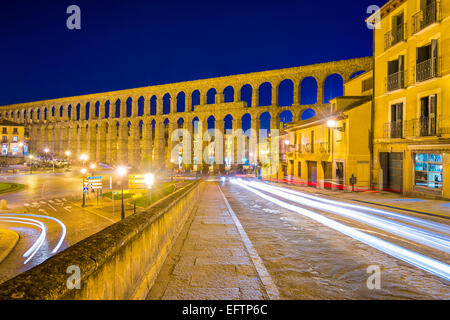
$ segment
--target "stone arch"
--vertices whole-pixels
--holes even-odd
[[[241,99],[239,100],[247,102],[247,107],[252,107],[255,103],[256,105],[256,101],[252,101],[253,88],[252,87],[250,84],[245,84],[245,85],[241,87],[240,91],[241,95]]]
[[[215,129],[216,125],[216,120],[214,116],[212,115],[207,118],[207,128],[208,130]]]
[[[184,127],[184,122],[185,122],[183,117],[179,117],[181,118],[178,118],[177,123],[177,128],[181,129],[182,128]]]
[[[140,120],[138,124],[139,132],[139,138],[140,140],[143,139],[143,128],[144,124],[143,120]]]
[[[232,115],[230,114],[229,114],[225,116],[223,120],[224,122],[224,127],[225,131],[228,130],[232,130],[233,128],[233,120],[234,120]]]
[[[357,71],[352,74],[351,75],[349,78],[349,80],[356,78],[360,75],[365,73],[367,71],[363,70],[358,70],[360,71]]]
[[[282,123],[284,128],[288,122],[289,123],[293,121],[293,113],[289,110],[285,110],[281,112],[280,112],[278,117],[278,121]]]
[[[48,118],[48,110],[46,106],[44,109],[44,119],[42,120],[46,121]]]
[[[323,85],[324,91],[324,103],[329,103],[329,101],[337,97],[342,96],[343,96],[343,78],[339,73],[335,73],[326,77],[326,78]]]
[[[227,103],[234,102],[234,98],[235,92],[234,88],[232,86],[228,86],[223,90],[224,102]]]
[[[177,95],[177,99],[176,112],[185,112],[186,106],[185,100],[186,96],[184,92],[182,91],[180,91]]]
[[[100,117],[100,101],[96,101],[94,105],[94,117],[97,119],[101,118]]]
[[[150,115],[154,116],[157,115],[157,97],[158,96],[154,95],[150,98]]]
[[[61,105],[59,109],[59,115],[60,119],[63,119],[64,115],[64,107]]]
[[[104,111],[105,119],[107,119],[111,118],[111,105],[110,100],[108,100],[105,102],[104,109],[105,107]]]
[[[290,79],[286,79],[282,81],[281,81],[278,87],[278,105],[281,107],[288,106],[292,106],[294,102],[294,82]]]
[[[170,93],[166,93],[165,95],[164,93],[163,100],[162,113],[165,115],[170,114],[171,110],[171,97]]]
[[[298,120],[306,120],[314,117],[315,115],[316,117],[316,112],[313,108],[309,108],[304,110],[300,113],[300,119]]]
[[[216,102],[216,98],[217,90],[214,88],[212,88],[207,91],[207,95],[206,104],[215,104]]]
[[[114,118],[120,118],[121,114],[121,102],[120,98],[118,98],[115,103],[115,107]]]
[[[190,111],[194,111],[195,107],[201,104],[201,94],[199,90],[197,89],[193,91],[191,95],[191,105],[192,107]]]
[[[125,105],[126,111],[125,116],[127,117],[131,117],[133,112],[133,101],[132,97],[128,97],[126,100]]]
[[[237,129],[241,129],[245,132],[244,133],[251,129],[251,123],[253,120],[250,113],[244,113],[241,118],[242,124],[242,128],[235,128]]]
[[[91,118],[90,113],[90,108],[91,110],[90,106],[91,108],[90,102],[87,102],[85,105],[85,119],[81,119],[84,120],[89,120]]]
[[[138,106],[137,115],[139,116],[143,116],[145,112],[145,98],[142,96],[141,95],[138,99],[138,104],[137,108]]]
[[[259,100],[258,105],[261,106],[271,106],[272,104],[272,84],[269,82],[263,82],[259,87]]]
[[[300,99],[300,104],[303,105],[309,105],[316,104],[318,101],[318,83],[317,81],[314,77],[310,76],[303,79],[302,80],[300,84],[300,90],[301,94]]]
[[[52,118],[55,117],[56,111],[56,110],[55,106],[52,106],[51,113]]]
[[[267,130],[268,134],[270,132],[271,126],[271,119],[272,117],[269,111],[265,111],[259,115],[260,127],[261,130]]]

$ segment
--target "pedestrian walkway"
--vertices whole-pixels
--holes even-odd
[[[153,300],[161,299],[168,300],[177,300],[181,299],[196,300],[218,299],[222,300],[243,299],[267,299],[271,296],[267,293],[274,287],[268,289],[266,284],[271,281],[264,266],[251,245],[243,230],[233,212],[229,210],[228,205],[216,182],[207,182],[200,200],[193,214],[183,229],[165,262],[147,298]]]

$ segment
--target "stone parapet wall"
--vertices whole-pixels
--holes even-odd
[[[165,259],[190,214],[193,210],[203,188],[203,180],[198,180],[156,203],[147,211],[126,218],[64,250],[41,264],[0,285],[0,299],[25,299],[29,300],[64,299],[144,299],[152,286]],[[67,284],[68,280],[73,279],[73,271],[68,273],[70,266],[79,267],[81,272],[80,289],[69,289]]]

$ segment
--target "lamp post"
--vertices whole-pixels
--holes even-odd
[[[67,160],[67,168],[71,167],[70,166],[70,160],[71,152],[72,151],[69,150],[65,151],[65,153]]]
[[[172,157],[170,161],[171,163],[171,181],[173,181],[173,177],[174,165],[174,160]]]
[[[30,162],[30,176],[32,173],[33,159],[34,159],[33,155],[31,155],[29,156]]]
[[[51,154],[51,155],[52,164],[53,170],[53,174],[55,171],[54,161],[53,154]],[[50,151],[49,148],[45,148],[44,151],[47,156]]]
[[[87,155],[85,154],[81,154],[80,156],[80,160],[83,161],[83,166],[85,166],[85,164],[88,159]]]
[[[148,189],[148,205],[152,204],[151,203],[151,190],[152,186],[154,183],[154,175],[150,173],[144,175],[144,181]]]
[[[121,190],[122,190],[121,195],[121,220],[125,219],[124,203],[123,190],[123,177],[126,175],[127,171],[126,167],[121,166],[117,168],[117,174],[118,174],[120,178]],[[113,200],[114,202],[114,198],[113,196]]]
[[[82,175],[83,187],[83,194],[82,207],[85,207],[86,205],[86,199],[84,190],[85,176],[87,172],[87,171],[84,167],[83,169],[82,167],[81,172],[83,176]]]

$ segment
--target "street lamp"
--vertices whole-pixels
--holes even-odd
[[[54,174],[55,170],[54,161],[53,154],[51,156],[53,171]],[[46,155],[50,152],[49,148],[45,148],[44,151],[46,154]]]
[[[151,190],[152,186],[154,183],[154,175],[150,173],[144,175],[144,182],[146,185],[148,189],[148,205],[152,204],[151,203]]]
[[[84,190],[85,176],[87,172],[87,169],[83,168],[82,167],[81,172],[83,176],[82,178],[83,184],[83,196],[82,207],[85,207],[86,205],[86,199]]]
[[[71,151],[70,150],[66,150],[65,153],[65,155],[67,159],[67,165],[68,169],[70,165],[70,159],[69,159],[71,155]]]
[[[96,164],[95,163],[91,163],[93,164],[90,164],[90,168],[91,168],[92,175],[94,175],[94,169],[96,168]]]
[[[88,156],[85,154],[81,154],[80,156],[80,160],[83,161],[83,166],[85,166],[85,162],[88,160]]]
[[[170,161],[172,165],[171,166],[171,181],[173,181],[173,177],[174,165],[174,160],[172,157]]]
[[[121,218],[122,220],[125,219],[124,205],[123,188],[123,178],[126,174],[127,172],[127,168],[123,166],[119,166],[116,171],[120,178],[121,176],[121,179],[120,180],[122,192],[121,203]],[[114,198],[113,196],[113,200],[114,202]]]
[[[32,174],[33,159],[34,159],[33,155],[29,155],[30,163],[30,174]]]
[[[334,166],[334,129],[336,128],[337,124],[335,120],[333,119],[331,119],[327,121],[327,126],[330,128],[331,132],[331,156],[332,174],[332,178],[333,180]]]

